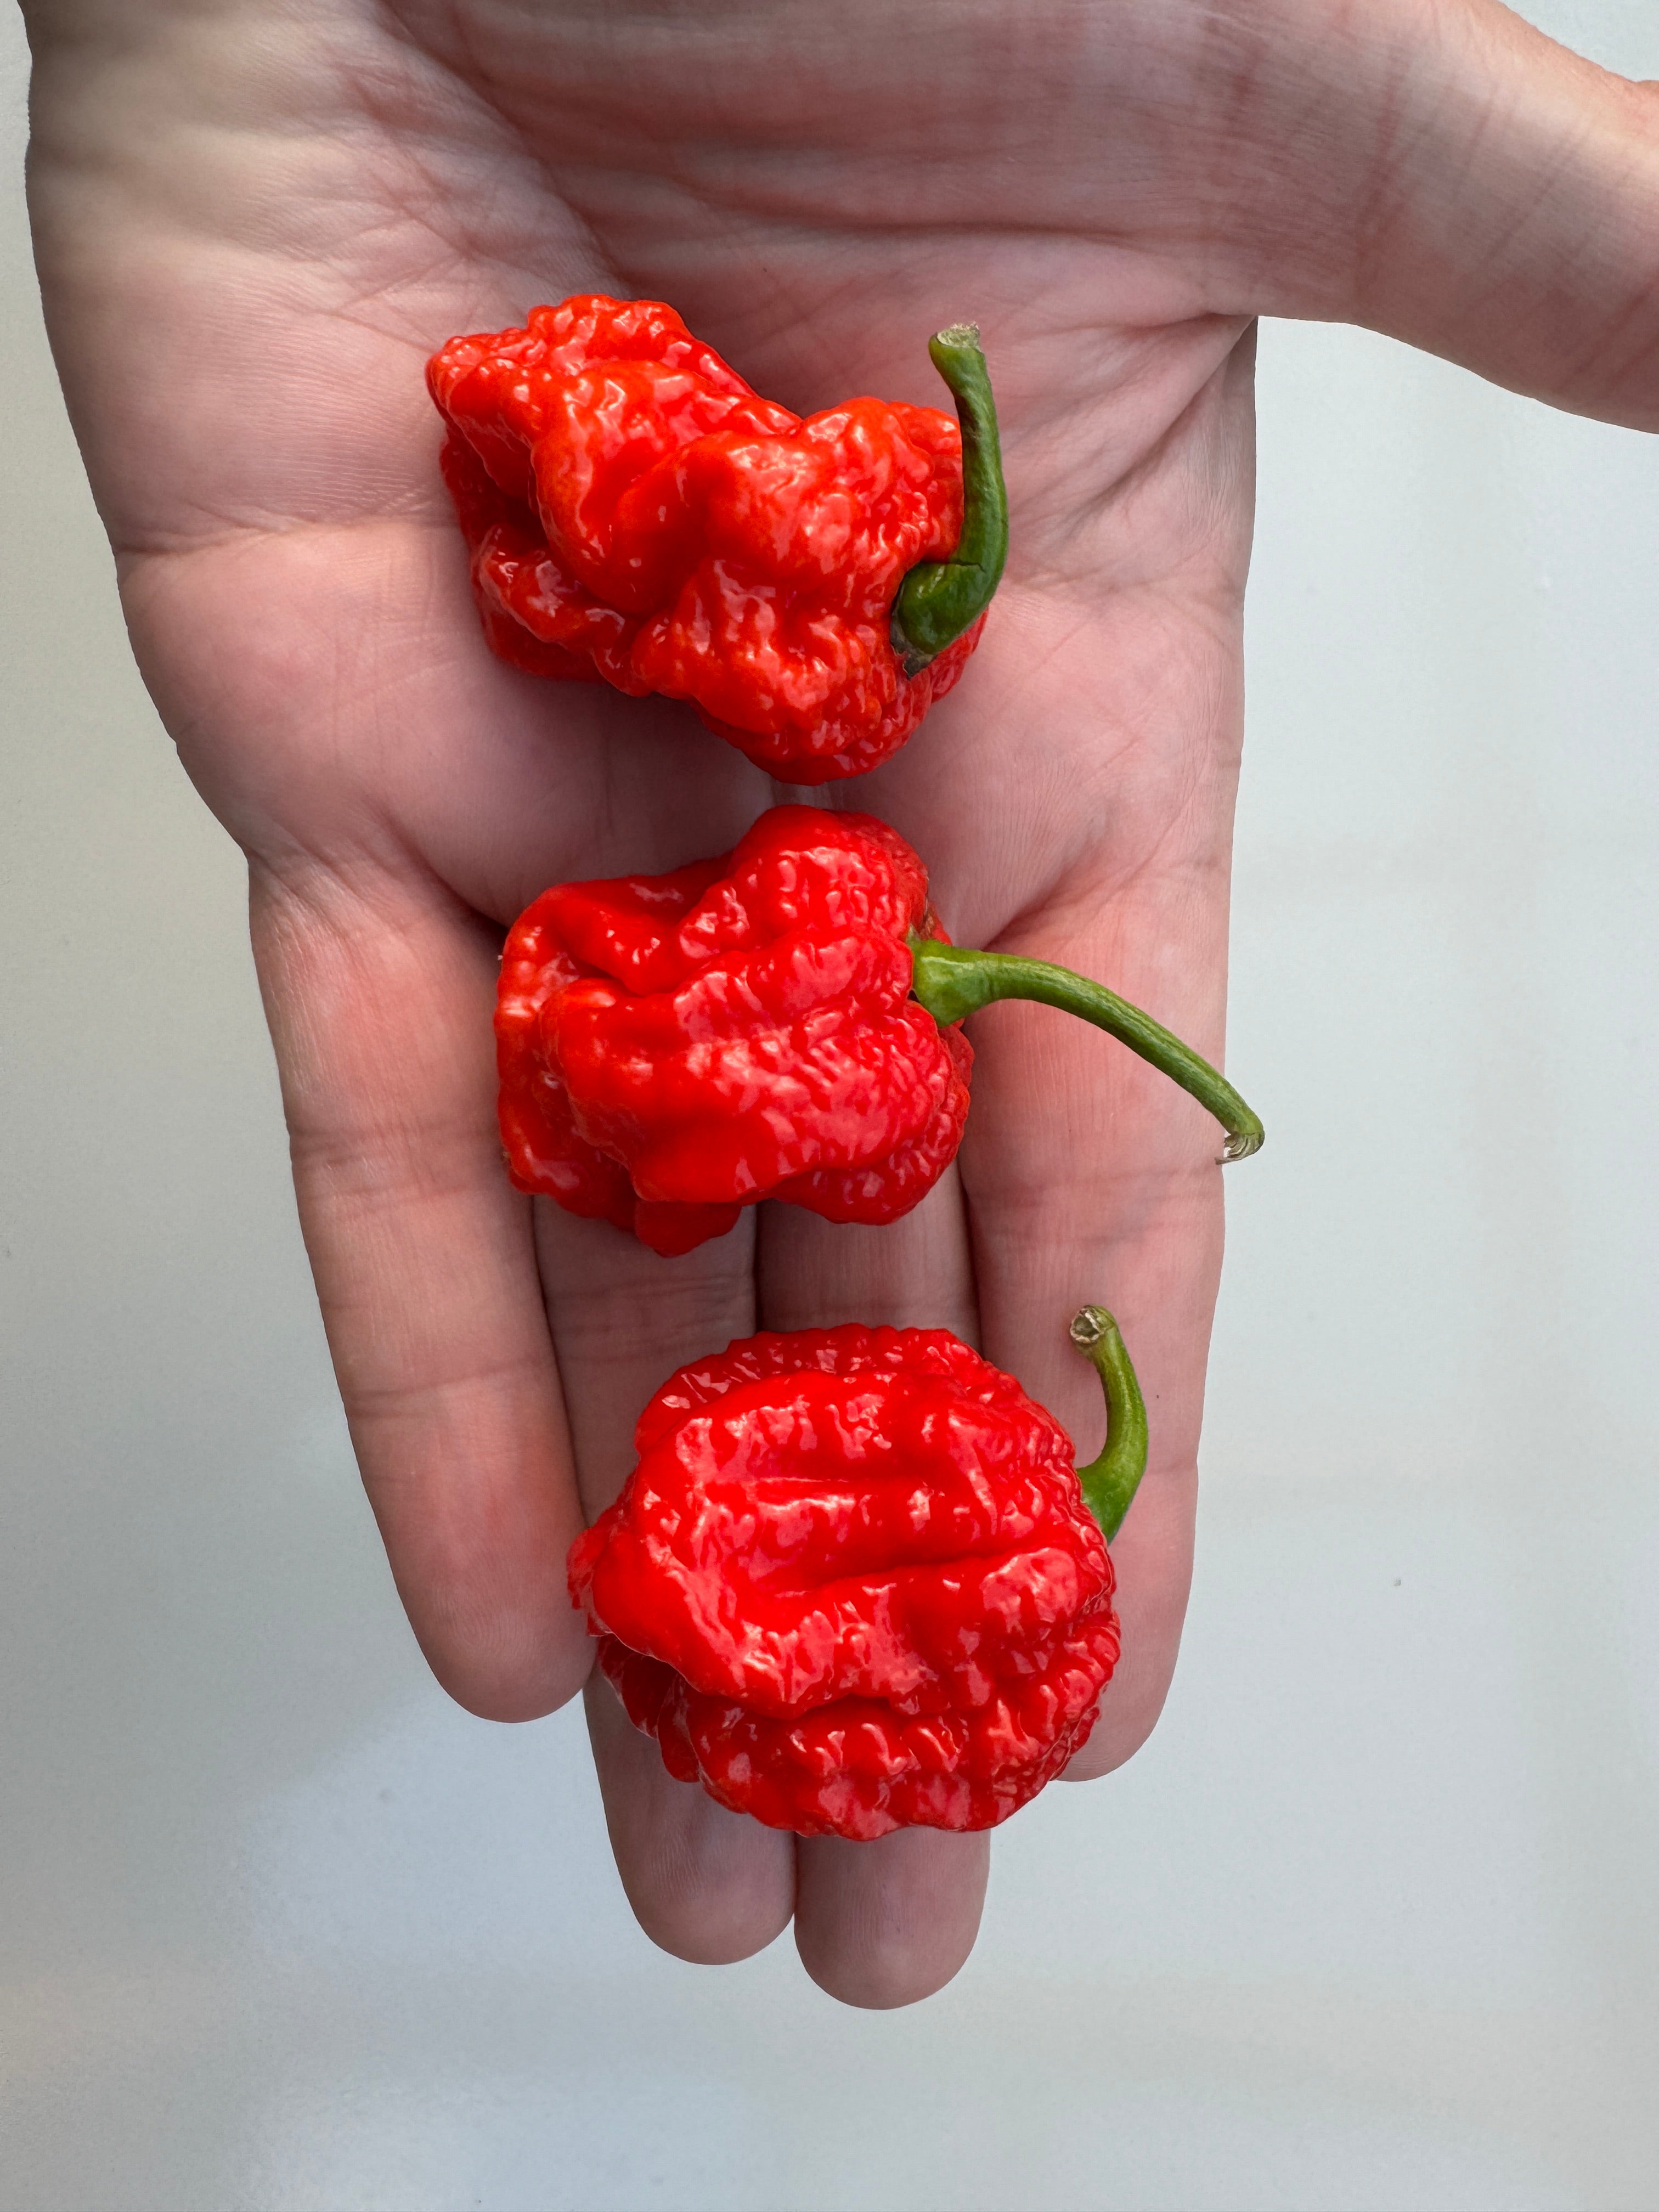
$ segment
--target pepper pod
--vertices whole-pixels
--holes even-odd
[[[996,1826],[1036,1795],[1086,1741],[1121,1647],[1108,1543],[1122,1522],[1146,1465],[1148,1430],[1140,1392],[1117,1325],[1104,1308],[1088,1307],[1073,1321],[1071,1339],[1096,1364],[1108,1403],[1108,1440],[1097,1460],[1079,1469],[1065,1430],[1017,1383],[946,1331],[858,1327],[753,1336],[672,1375],[649,1402],[636,1427],[637,1464],[617,1501],[571,1548],[568,1584],[599,1641],[599,1662],[635,1726],[656,1739],[669,1771],[769,1826],[866,1841],[907,1825],[966,1831]]]
[[[1048,963],[950,945],[931,911],[924,864],[898,833],[869,815],[787,805],[763,814],[733,852],[672,872],[555,886],[519,917],[504,949],[496,1016],[501,1136],[514,1182],[578,1214],[611,1220],[666,1256],[732,1228],[743,1206],[768,1197],[802,1206],[833,1221],[888,1224],[918,1205],[957,1153],[968,1112],[973,1052],[958,1025],[966,1014],[1002,996],[1038,1000],[1060,1007],[1113,1034],[1201,1102],[1227,1131],[1224,1158],[1244,1158],[1262,1143],[1261,1122],[1224,1078],[1164,1027],[1101,985]]]
[[[688,700],[709,727],[769,771],[804,785],[861,773],[891,756],[963,673],[1003,569],[1008,527],[994,407],[976,328],[957,325],[933,337],[929,353],[956,401],[959,422],[936,410],[861,397],[805,419],[757,394],[665,303],[585,295],[532,311],[526,328],[453,337],[428,362],[428,386],[450,430],[441,464],[471,553],[473,588],[490,647],[515,666],[541,676],[605,681],[623,692]]]

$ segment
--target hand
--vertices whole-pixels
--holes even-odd
[[[1218,1058],[1251,486],[1251,319],[1258,312],[1360,319],[1580,410],[1659,428],[1659,103],[1571,58],[1487,0],[1285,1],[874,4],[528,5],[528,0],[30,0],[37,68],[30,183],[49,323],[145,675],[198,787],[250,857],[253,939],[283,1083],[302,1220],[362,1471],[415,1630],[440,1680],[472,1710],[504,1719],[548,1711],[584,1683],[590,1650],[563,1589],[566,1546],[625,1476],[635,1413],[672,1367],[749,1331],[860,1319],[950,1325],[1019,1376],[1093,1453],[1100,1419],[1065,1327],[1078,1305],[1105,1300],[1121,1317],[1152,1408],[1153,1467],[1117,1547],[1127,1656],[1078,1773],[1104,1772],[1145,1739],[1170,1680],[1188,1577],[1203,1368],[1222,1243],[1216,1131],[1200,1110],[1107,1040],[1037,1007],[998,1006],[977,1019],[975,1105],[958,1174],[896,1229],[842,1230],[778,1206],[678,1262],[511,1193],[494,1135],[490,1008],[501,927],[552,880],[666,866],[728,847],[778,791],[678,707],[519,678],[487,655],[471,607],[420,369],[438,342],[585,289],[665,297],[763,391],[805,410],[864,390],[937,403],[924,342],[948,320],[981,321],[998,390],[1014,521],[1010,573],[966,679],[890,768],[820,796],[887,816],[931,860],[939,910],[957,939],[1044,956],[1101,977]],[[589,1696],[594,1747],[623,1881],[647,1930],[685,1958],[734,1960],[794,1924],[808,1971],[850,2002],[902,2003],[948,1979],[974,1940],[988,1841],[914,1831],[862,1847],[771,1833],[669,1779],[602,1686]]]

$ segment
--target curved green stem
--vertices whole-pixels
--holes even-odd
[[[1137,1377],[1115,1317],[1103,1307],[1088,1306],[1079,1311],[1069,1326],[1070,1340],[1093,1364],[1103,1384],[1108,1415],[1108,1439],[1097,1459],[1077,1469],[1085,1499],[1109,1542],[1115,1539],[1132,1503],[1146,1464],[1149,1440],[1146,1412]]]
[[[971,626],[987,609],[1000,580],[1007,553],[1008,519],[995,407],[977,326],[963,323],[942,330],[929,341],[929,355],[955,399],[963,444],[963,522],[957,550],[949,560],[921,562],[907,572],[893,604],[890,639],[907,677],[913,677]]]
[[[1220,1121],[1228,1136],[1220,1159],[1224,1163],[1247,1158],[1260,1150],[1266,1138],[1262,1123],[1237,1091],[1209,1063],[1151,1017],[1098,983],[1051,963],[950,945],[912,934],[915,995],[944,1027],[997,1000],[1012,998],[1041,1001],[1079,1016],[1116,1037],[1194,1097]]]

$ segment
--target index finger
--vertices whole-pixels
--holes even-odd
[[[250,902],[255,956],[282,1079],[301,1218],[356,1455],[401,1598],[433,1672],[457,1700],[485,1717],[520,1720],[553,1710],[579,1688],[591,1663],[589,1640],[565,1590],[564,1557],[581,1524],[560,1379],[543,1306],[528,1201],[509,1187],[496,1139],[491,1018],[496,963],[495,932],[433,884],[375,874],[355,884],[319,866],[301,881],[254,864]]]

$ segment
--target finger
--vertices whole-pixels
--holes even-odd
[[[1208,173],[1224,252],[1209,289],[1216,305],[1365,324],[1454,359],[1501,383],[1586,413],[1659,428],[1659,94],[1602,70],[1557,45],[1493,0],[1399,0],[1336,10],[1281,4],[1229,12],[1205,66],[1219,130],[1208,143]]]
[[[1200,1107],[1117,1043],[1048,1008],[1009,1004],[989,1007],[969,1024],[975,1051],[974,1101],[958,1164],[969,1201],[984,1350],[1067,1425],[1081,1459],[1094,1456],[1103,1426],[1098,1382],[1067,1341],[1066,1323],[1081,1304],[1103,1303],[1117,1315],[1142,1380],[1151,1418],[1152,1454],[1141,1494],[1115,1549],[1125,1638],[1120,1685],[1105,1698],[1089,1756],[1098,1769],[1127,1757],[1152,1727],[1173,1670],[1190,1570],[1192,1504],[1205,1365],[1223,1241],[1218,1127]],[[1136,691],[1136,750],[1096,855],[1064,876],[1058,889],[995,937],[995,949],[1048,959],[1103,979],[1218,1062],[1223,1035],[1226,937],[1226,865],[1239,707],[1231,619],[1219,633],[1212,612],[1171,600],[1159,634],[1164,657]],[[999,817],[1018,830],[1023,817],[1012,804]]]
[[[1097,1451],[1104,1425],[1097,1382],[1066,1339],[1067,1320],[1084,1304],[1103,1303],[1118,1316],[1146,1394],[1152,1436],[1148,1467],[1128,1519],[1113,1546],[1124,1642],[1120,1678],[1106,1696],[1091,1750],[1092,1771],[1122,1762],[1151,1732],[1173,1674],[1188,1583],[1203,1378],[1222,1249],[1221,1206],[1212,1128],[1161,1099],[1146,1101],[1139,1078],[1123,1069],[1115,1082],[1079,1066],[1079,1039],[1036,1036],[1035,1024],[990,1048],[988,1091],[974,1158],[963,1164],[973,1206],[987,1351],[1067,1425],[1080,1462]],[[1115,1160],[1079,1168],[1083,1143],[1067,1169],[1056,1167],[1044,1133],[1015,1129],[994,1081],[1005,1053],[1036,1073],[1053,1132],[1109,1133]],[[1047,1190],[1026,1181],[1033,1159],[1048,1158],[1054,1179]],[[1190,1152],[1177,1158],[1177,1130]]]
[[[1197,1489],[1196,1468],[1164,1468],[1158,1480],[1144,1486],[1110,1550],[1118,1583],[1113,1601],[1121,1623],[1122,1656],[1102,1696],[1093,1733],[1066,1768],[1063,1778],[1074,1782],[1097,1778],[1127,1762],[1148,1741],[1162,1713],[1174,1676],[1191,1583]]]
[[[661,1948],[696,1964],[729,1963],[750,1955],[774,1941],[789,1922],[794,1902],[794,1838],[718,1805],[698,1787],[675,1779],[664,1769],[655,1741],[633,1728],[608,1682],[595,1674],[585,1692],[588,1723],[614,1856],[625,1893],[643,1931]]]
[[[771,1204],[761,1206],[757,1257],[758,1310],[762,1326],[781,1330],[834,1327],[847,1322],[905,1327],[947,1328],[969,1343],[977,1343],[977,1328],[968,1228],[959,1181],[952,1167],[916,1208],[894,1224],[875,1226],[832,1223],[793,1205]]]
[[[556,1345],[582,1504],[590,1522],[616,1498],[635,1462],[634,1429],[649,1398],[678,1368],[753,1333],[756,1327],[753,1209],[746,1209],[732,1231],[676,1258],[664,1259],[630,1235],[605,1223],[574,1218],[550,1200],[536,1202],[536,1246],[546,1309]]]
[[[582,1501],[590,1521],[617,1496],[634,1464],[633,1430],[647,1400],[676,1368],[754,1331],[752,1213],[729,1233],[676,1259],[664,1259],[611,1224],[579,1219],[542,1200],[537,1201],[537,1243],[546,1303],[559,1351]],[[634,1729],[607,1683],[594,1678],[586,1700],[591,1741],[617,1870],[640,1924],[659,1947],[690,1961],[737,1960],[769,1943],[789,1919],[793,1890],[793,1839],[723,1809],[699,1789],[666,1773],[655,1741]]]
[[[542,1307],[527,1205],[507,1185],[495,1133],[491,1018],[495,966],[495,936],[438,890],[379,878],[352,889],[320,870],[301,884],[254,866],[252,891],[252,942],[283,1083],[301,1218],[358,1461],[402,1600],[434,1673],[459,1702],[491,1718],[523,1718],[553,1709],[580,1685],[590,1661],[586,1638],[564,1593],[564,1554],[580,1524],[556,1367]]]
[[[989,1858],[985,1840],[919,1831],[874,1844],[852,1844],[833,1838],[801,1840],[797,1856],[797,1942],[808,1971],[829,1992],[850,2003],[878,2007],[911,2002],[949,1980],[967,1957],[977,1932]],[[759,1255],[760,1308],[766,1326],[790,1329],[835,1326],[843,1322],[949,1328],[970,1344],[978,1340],[968,1231],[959,1181],[951,1169],[914,1212],[892,1224],[874,1227],[829,1223],[798,1207],[781,1204],[763,1208]]]
[[[804,1966],[817,1984],[842,2002],[866,2008],[890,2008],[913,2003],[934,1993],[956,1975],[971,1951],[979,1927],[989,1868],[989,1836],[908,1828],[872,1843],[850,1843],[836,1838],[798,1838],[797,1948]]]

